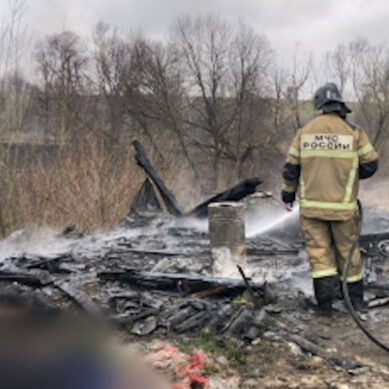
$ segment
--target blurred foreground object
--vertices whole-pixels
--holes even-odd
[[[166,387],[161,384],[161,379],[156,377],[151,371],[136,360],[135,356],[122,353],[123,347],[112,347],[112,342],[109,341],[106,329],[101,323],[86,317],[76,316],[63,316],[53,310],[43,309],[40,303],[26,296],[19,296],[16,291],[11,289],[0,294],[0,372],[2,389],[139,389],[157,389]]]

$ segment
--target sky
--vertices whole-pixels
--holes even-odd
[[[26,10],[24,21],[37,38],[70,29],[85,37],[90,37],[94,27],[100,19],[124,33],[141,29],[149,38],[166,39],[173,20],[178,16],[187,14],[195,16],[210,13],[215,13],[230,21],[243,20],[249,24],[259,33],[267,36],[281,61],[289,61],[298,45],[298,50],[303,53],[312,52],[315,56],[332,49],[339,43],[346,42],[361,36],[366,37],[372,43],[379,43],[385,40],[389,32],[389,0],[383,0],[18,0],[25,2]],[[5,16],[9,0],[0,0],[0,15]]]

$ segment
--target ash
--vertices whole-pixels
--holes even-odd
[[[239,338],[254,339],[266,330],[266,319],[268,315],[278,315],[284,312],[296,318],[313,307],[312,288],[307,259],[296,220],[292,220],[275,230],[247,239],[247,255],[242,267],[251,278],[248,286],[242,278],[214,277],[213,272],[213,256],[210,250],[206,221],[193,218],[177,218],[163,213],[139,217],[129,216],[116,229],[84,236],[72,233],[70,227],[62,234],[45,238],[37,241],[27,231],[15,233],[1,243],[2,260],[0,268],[1,293],[5,302],[10,295],[18,295],[26,304],[50,311],[83,311],[93,316],[109,321],[138,335],[147,335],[160,329],[170,332],[183,333],[197,333],[205,329]],[[382,249],[370,241],[365,248],[368,277],[377,284],[386,264]],[[385,298],[387,293],[384,287],[369,295],[371,299]]]

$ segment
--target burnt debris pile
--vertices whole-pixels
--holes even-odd
[[[306,295],[312,286],[302,242],[297,229],[292,233],[289,224],[286,229],[276,227],[265,235],[245,239],[245,255],[235,260],[235,267],[240,264],[243,271],[235,276],[214,275],[214,259],[224,261],[225,252],[210,246],[206,220],[208,205],[220,201],[239,201],[252,193],[261,182],[258,178],[247,180],[228,190],[214,196],[190,212],[185,213],[173,195],[162,182],[139,143],[135,143],[137,163],[144,169],[149,177],[136,197],[128,215],[117,228],[108,231],[85,235],[76,235],[74,226],[70,226],[58,235],[37,240],[27,232],[16,233],[0,243],[0,304],[12,304],[15,296],[29,306],[36,306],[48,312],[81,310],[93,316],[111,321],[137,335],[147,335],[159,329],[180,333],[195,333],[207,329],[218,334],[226,334],[233,337],[254,339],[269,327],[268,315],[277,315],[284,309],[295,311],[311,307]],[[382,304],[389,302],[389,285],[384,280],[389,233],[366,234],[361,238],[365,259],[367,280],[372,298],[379,297]],[[246,209],[252,210],[248,200]],[[279,304],[287,299],[287,304]]]
[[[236,336],[244,336],[259,332],[262,311],[250,302],[245,281],[241,278],[213,277],[212,272],[212,257],[207,232],[167,215],[155,215],[144,218],[128,217],[121,226],[111,231],[83,236],[69,234],[53,237],[36,245],[28,236],[15,242],[6,241],[2,243],[5,250],[12,249],[0,264],[0,288],[6,295],[15,294],[28,297],[28,301],[36,303],[48,311],[62,310],[80,310],[97,317],[104,318],[131,329],[134,334],[147,335],[159,327],[179,333],[200,331],[207,328],[217,333],[226,333]],[[255,262],[259,256],[274,256],[274,243],[266,242],[261,246],[258,242],[248,243],[248,257]],[[250,286],[259,302],[269,298],[262,280],[250,281]],[[285,278],[279,273],[274,275],[274,280]],[[286,254],[281,247],[281,256]]]

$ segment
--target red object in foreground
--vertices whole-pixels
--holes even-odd
[[[200,389],[204,389],[208,388],[209,384],[208,378],[202,375],[203,368],[209,364],[210,360],[202,350],[197,350],[196,352],[188,356],[188,363],[184,365],[177,366],[175,370],[177,375],[184,380],[181,383],[174,385],[173,389],[192,389],[196,388]]]
[[[151,363],[153,367],[161,371],[165,371],[168,369],[173,369],[178,382],[173,385],[172,389],[209,389],[209,379],[204,374],[204,368],[212,363],[212,361],[203,350],[197,350],[191,354],[188,355],[179,351],[176,347],[163,343],[158,343],[153,346],[154,352],[146,356],[146,359]]]

